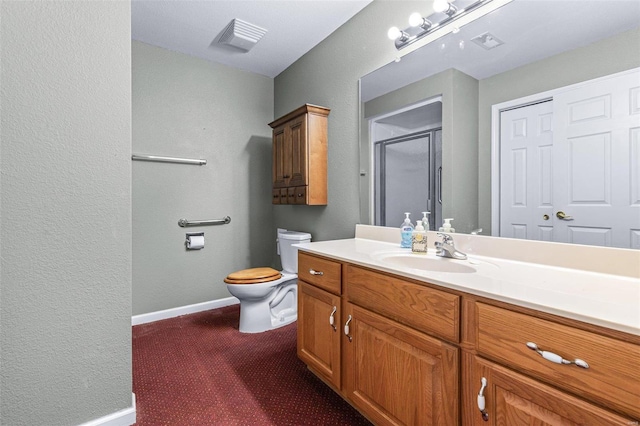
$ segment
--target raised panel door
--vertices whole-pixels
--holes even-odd
[[[340,297],[299,280],[298,285],[297,351],[299,358],[318,375],[336,388],[340,390],[340,328],[341,320]]]
[[[286,126],[281,126],[273,130],[273,139],[272,146],[273,150],[272,171],[272,180],[273,188],[279,188],[286,187],[288,178],[284,178],[289,173],[288,169],[291,167],[287,165],[288,161],[286,158]]]
[[[446,426],[457,425],[459,420],[458,397],[459,350],[455,347],[352,304],[346,302],[342,321],[348,322],[343,340],[343,356],[344,392],[349,401],[377,425],[441,425]]]
[[[288,137],[290,146],[290,178],[288,182],[288,186],[303,186],[308,184],[307,179],[307,136],[306,115],[294,119],[289,125],[289,133]]]

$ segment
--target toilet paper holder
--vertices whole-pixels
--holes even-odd
[[[204,248],[204,232],[187,232],[185,235],[185,246],[187,250],[199,250],[203,248]],[[202,241],[198,243],[194,243],[196,239],[192,240],[192,237],[202,237]],[[196,240],[200,240],[199,238]]]

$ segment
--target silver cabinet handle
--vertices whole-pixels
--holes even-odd
[[[312,275],[319,276],[323,276],[323,272],[321,271],[315,271],[314,269],[310,269],[309,272]]]
[[[479,393],[477,397],[477,404],[481,414],[484,421],[488,421],[489,417],[488,414],[485,409],[485,402],[484,391],[487,385],[487,380],[484,376],[481,379],[481,387]]]
[[[352,337],[350,334],[350,329],[349,325],[352,320],[352,316],[350,315],[349,315],[344,327],[344,334],[347,336],[349,341],[351,342],[352,341]]]
[[[552,362],[559,364],[574,364],[577,366],[586,369],[590,368],[587,362],[581,359],[576,358],[573,361],[565,359],[559,355],[552,352],[540,350],[537,345],[533,342],[527,342],[526,344],[528,348],[535,351],[539,354],[545,359]]]
[[[337,331],[337,329],[335,325],[335,318],[334,316],[337,310],[337,306],[333,306],[333,309],[330,315],[329,322],[334,331]]]

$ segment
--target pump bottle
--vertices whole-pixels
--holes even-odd
[[[455,230],[451,225],[450,221],[454,220],[452,219],[454,218],[445,218],[444,221],[443,225],[439,229],[440,232],[450,233],[454,233],[456,231]]]
[[[414,228],[409,218],[410,214],[409,212],[405,212],[405,216],[406,216],[404,221],[401,225],[401,248],[411,248],[412,234]]]
[[[425,229],[422,225],[422,221],[418,221],[414,230],[413,230],[411,242],[411,248],[413,253],[423,254],[427,254],[427,233]]]

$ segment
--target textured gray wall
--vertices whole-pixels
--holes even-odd
[[[402,24],[413,11],[423,9],[425,2],[385,1],[375,0],[354,17],[275,78],[275,116],[279,117],[306,103],[318,104],[332,109],[328,121],[328,206],[274,206],[275,225],[289,229],[310,232],[315,241],[354,237],[355,223],[359,223],[359,108],[358,81],[360,77],[392,61],[398,55],[395,47],[386,35],[389,27]]]
[[[133,41],[132,50],[133,74],[133,153],[205,159],[209,162],[203,166],[143,162],[133,161],[133,315],[141,314],[230,296],[223,282],[224,277],[235,270],[258,266],[271,266],[275,256],[275,231],[271,201],[271,128],[267,125],[273,118],[273,79]],[[230,215],[232,220],[229,225],[180,228],[177,224],[179,219],[215,219]],[[198,251],[185,251],[185,232],[205,231],[205,248]]]
[[[0,425],[73,425],[95,419],[131,406],[131,234],[130,151],[131,147],[130,86],[130,4],[122,1],[1,1],[1,121],[0,296]]]
[[[479,223],[487,236],[491,234],[491,105],[600,77],[640,66],[640,30],[635,29],[593,44],[551,57],[480,81],[479,89],[479,154],[478,181]]]

